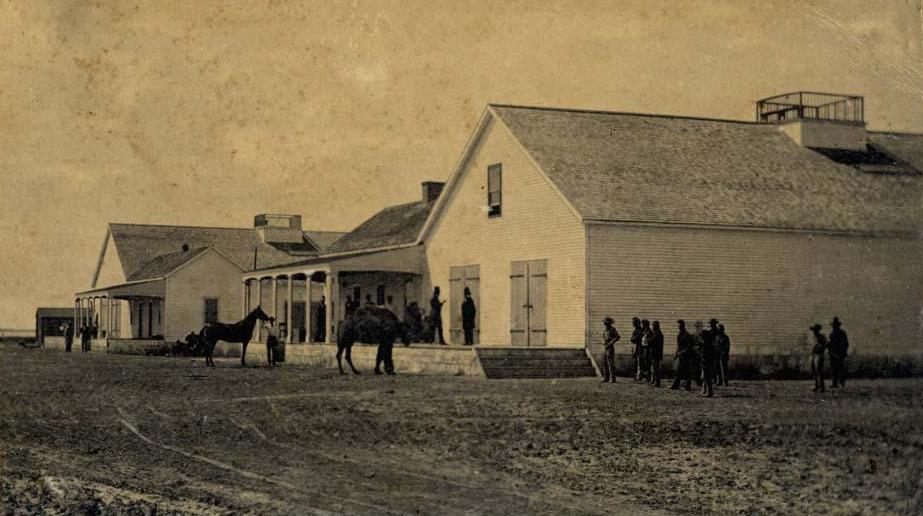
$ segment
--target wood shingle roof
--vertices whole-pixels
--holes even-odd
[[[417,239],[423,226],[435,203],[418,201],[389,207],[380,211],[338,240],[331,245],[327,252],[332,254],[389,247],[414,243]]]
[[[921,178],[918,174],[886,175],[865,173],[796,144],[775,125],[707,119],[496,105],[491,108],[584,220],[693,224],[836,231],[916,231],[919,219]],[[922,170],[923,136],[898,137],[880,134],[870,136],[875,145]]]

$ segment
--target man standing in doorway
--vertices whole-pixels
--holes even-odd
[[[470,291],[469,287],[464,287],[464,295],[465,299],[461,306],[462,316],[462,324],[464,332],[464,345],[474,345],[474,339],[475,323],[477,310]]]
[[[435,343],[437,338],[440,345],[446,345],[443,334],[443,326],[441,316],[441,312],[444,301],[440,301],[440,287],[436,286],[434,289],[433,295],[430,301],[431,311],[430,315],[434,331],[432,343]]]
[[[833,330],[830,334],[828,351],[831,363],[833,384],[832,382],[832,388],[845,387],[846,366],[845,362],[848,352],[849,343],[846,332],[841,329],[842,325],[838,317],[834,317],[832,323]]]

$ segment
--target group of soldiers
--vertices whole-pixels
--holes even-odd
[[[75,332],[80,338],[81,352],[89,352],[91,349],[91,339],[97,336],[98,330],[98,326],[83,325]],[[75,335],[74,327],[67,322],[65,322],[62,328],[65,338],[65,352],[71,352]]]
[[[832,388],[838,388],[845,387],[846,368],[845,363],[849,345],[847,336],[838,317],[834,317],[831,324],[833,329],[828,338],[821,333],[822,325],[814,324],[810,329],[815,337],[815,344],[812,351],[812,374],[815,382],[814,391],[825,392],[825,387],[824,375],[825,371],[825,352],[829,355],[832,377]]]
[[[700,320],[695,323],[695,333],[688,333],[684,320],[678,320],[677,346],[674,358],[677,373],[671,389],[679,389],[684,382],[684,389],[690,391],[693,378],[702,388],[702,395],[708,397],[714,396],[714,385],[728,385],[728,367],[730,351],[730,339],[717,319],[711,319],[707,330]],[[635,368],[635,381],[644,381],[654,387],[661,387],[661,368],[664,352],[664,338],[659,322],[635,317],[632,321],[633,329],[630,339]],[[603,320],[605,328],[603,334],[605,350],[603,365],[603,382],[615,382],[615,345],[621,338],[610,316]]]

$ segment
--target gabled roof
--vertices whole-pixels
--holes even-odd
[[[175,270],[179,267],[195,258],[208,249],[206,246],[198,248],[161,255],[156,257],[144,265],[127,279],[131,282],[164,277]]]
[[[919,212],[920,176],[867,174],[798,145],[773,125],[721,120],[531,107],[490,105],[487,112],[499,119],[583,220],[695,224],[790,229],[872,232],[883,231],[916,231]],[[900,159],[918,163],[923,147],[917,138],[873,136],[875,145],[889,153],[894,149]]]
[[[417,238],[435,203],[418,201],[413,203],[403,204],[389,207],[380,211],[332,244],[325,254],[334,254],[364,250],[370,250],[416,243]]]
[[[305,231],[304,233],[307,238],[316,245],[321,252],[324,252],[337,240],[348,233],[344,232],[324,231],[315,231]]]
[[[224,254],[241,269],[246,270],[285,264],[304,258],[305,253],[290,253],[276,246],[264,243],[256,230],[252,228],[230,228],[110,223],[109,228],[113,243],[116,247],[126,279],[131,278],[146,265],[161,256],[180,252],[185,244],[190,249],[213,246]],[[300,248],[307,249],[312,244],[304,243]]]

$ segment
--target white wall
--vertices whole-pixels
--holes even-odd
[[[451,266],[480,265],[480,340],[483,345],[510,345],[510,274],[512,261],[540,259],[548,259],[547,308],[547,345],[552,346],[583,346],[585,341],[585,236],[582,224],[542,174],[533,165],[506,130],[495,121],[491,120],[454,190],[442,193],[451,197],[425,244],[427,269],[422,295],[427,300],[434,285],[440,285],[444,301],[449,297],[449,271]],[[489,218],[485,209],[487,202],[487,166],[502,162],[502,217]],[[449,303],[443,309],[446,338],[450,333]],[[425,301],[422,306],[428,311],[430,306]]]
[[[166,304],[164,312],[164,336],[168,342],[182,339],[191,331],[199,332],[204,325],[204,298],[217,298],[219,311],[218,318],[221,322],[235,322],[241,320],[242,306],[242,293],[241,270],[217,252],[211,248],[168,277],[166,283]]]
[[[721,319],[739,354],[805,353],[812,343],[808,326],[817,321],[828,334],[832,317],[839,315],[850,338],[851,352],[872,354],[921,353],[919,329],[920,293],[923,286],[919,246],[916,240],[837,236],[804,233],[607,225],[588,225],[589,308],[593,343],[600,342],[603,316],[613,316],[623,337],[629,335],[631,316],[661,320],[670,353],[675,346],[676,320],[682,317],[691,326],[695,320]]]

